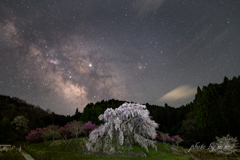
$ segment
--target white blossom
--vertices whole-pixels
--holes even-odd
[[[150,140],[156,138],[156,129],[159,125],[149,118],[149,111],[147,110],[145,105],[143,105],[132,103],[123,103],[120,107],[115,109],[109,108],[103,114],[99,116],[99,119],[104,121],[105,123],[98,128],[91,132],[89,138],[87,145],[88,150],[97,152],[102,151],[106,153],[113,153],[117,150],[121,149],[123,147],[128,149],[132,149],[132,144],[135,142],[148,151],[149,146],[157,150],[156,144],[155,146],[156,141]]]
[[[211,151],[209,152],[213,152],[217,154],[221,154],[230,155],[236,152],[237,151],[238,143],[237,137],[233,138],[234,137],[230,137],[229,133],[227,136],[221,138],[217,137],[216,138],[217,141],[214,143],[210,145],[210,147]]]

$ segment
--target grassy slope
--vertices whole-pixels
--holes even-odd
[[[14,150],[9,151],[5,152],[0,152],[0,160],[25,160],[25,159],[21,153],[21,152],[18,151],[14,149]]]
[[[47,142],[29,145],[27,148],[29,150],[40,156],[47,157],[51,158],[50,157],[55,159],[57,157],[58,160],[67,160],[88,159],[94,159],[98,160],[111,159],[119,159],[124,160],[131,159],[135,159],[142,160],[140,159],[158,160],[160,159],[165,160],[189,160],[193,159],[188,156],[184,156],[176,155],[172,154],[169,145],[160,143],[157,144],[158,149],[157,153],[154,149],[149,149],[149,153],[145,152],[143,149],[138,146],[134,146],[132,151],[130,155],[135,157],[124,157],[119,158],[119,156],[115,155],[109,156],[101,154],[95,155],[97,154],[89,154],[85,147],[84,143],[81,143],[82,139],[75,139],[70,142],[66,144],[65,144],[60,141],[53,142],[55,143],[59,143],[57,142],[61,143],[57,145],[51,145],[54,143],[50,142]],[[146,154],[147,157],[138,157],[139,153]],[[121,156],[123,156],[126,154],[118,154]]]
[[[111,156],[107,155],[89,153],[86,148],[83,138],[68,140],[66,144],[63,141],[47,142],[30,145],[26,148],[43,157],[53,158],[57,158],[59,160],[66,160],[89,159],[94,159],[98,160],[111,159],[118,159],[125,160],[130,159],[147,160],[145,159],[154,160],[189,160],[194,159],[189,156],[191,155],[197,159],[220,160],[224,160],[226,157],[214,155],[207,150],[191,150],[190,154],[186,154],[189,149],[183,149],[182,147],[174,146],[177,150],[178,154],[179,153],[183,155],[178,155],[172,154],[171,147],[167,144],[157,143],[158,151],[152,150],[154,149],[150,149],[148,154],[145,150],[138,146],[134,146],[132,152],[130,153],[116,154]],[[240,160],[239,153],[227,158],[229,160]],[[139,157],[139,155],[143,155],[144,153],[147,157]],[[127,155],[133,156],[131,157],[122,157]]]

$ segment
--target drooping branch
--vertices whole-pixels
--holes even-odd
[[[139,143],[141,147],[145,148],[148,152],[148,146],[152,147],[157,149],[155,145],[155,141],[146,138],[155,139],[156,135],[156,129],[159,125],[149,118],[149,112],[144,105],[137,104],[131,103],[125,103],[119,107],[115,109],[109,108],[103,114],[99,116],[99,119],[104,121],[105,123],[95,130],[90,133],[89,140],[86,145],[88,149],[95,152],[102,151],[108,153],[110,152],[113,153],[123,147],[126,148],[131,149],[132,144],[135,142]]]

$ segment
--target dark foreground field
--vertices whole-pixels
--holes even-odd
[[[22,152],[17,151],[19,150],[14,149],[13,150],[5,152],[1,151],[0,154],[0,160],[25,160],[25,159],[21,153]]]

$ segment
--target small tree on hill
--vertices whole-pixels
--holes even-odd
[[[86,144],[89,151],[97,152],[102,151],[106,153],[113,153],[117,150],[122,149],[132,150],[132,143],[138,143],[142,147],[148,152],[149,145],[157,150],[156,144],[155,146],[156,141],[152,140],[156,138],[156,129],[159,125],[149,118],[149,111],[147,110],[145,105],[136,104],[132,103],[125,103],[119,107],[115,109],[109,108],[102,114],[99,116],[99,120],[103,120],[105,123],[98,128],[94,130],[90,133],[89,140]]]
[[[169,137],[169,133],[158,132],[157,137],[158,140],[163,141],[163,143],[165,143],[167,142],[165,141],[172,142],[172,140],[170,136]]]
[[[84,124],[86,128],[86,133],[88,137],[90,133],[90,132],[98,128],[98,126],[94,124],[93,125],[91,121],[88,121],[88,122]]]
[[[28,123],[29,120],[27,119],[23,116],[16,116],[12,122],[11,123],[16,131],[23,134],[27,134],[29,132],[29,128]]]
[[[182,142],[184,140],[178,135],[174,135],[176,136],[172,136],[174,142],[178,147],[178,144]]]
[[[75,121],[70,122],[69,127],[71,133],[75,135],[75,138],[78,138],[78,135],[82,133],[86,134],[85,133],[86,127],[83,122],[74,120]]]
[[[42,134],[43,130],[40,128],[35,129],[37,130],[31,130],[27,136],[26,135],[26,140],[30,142],[42,142],[43,141]]]
[[[53,141],[57,138],[61,137],[60,136],[60,134],[58,130],[59,127],[55,125],[49,125],[48,127],[43,129],[42,134],[43,138],[46,140],[50,139],[51,137]]]
[[[70,130],[69,123],[68,123],[63,127],[61,127],[58,129],[60,136],[63,140],[67,140],[70,136],[71,131]]]

